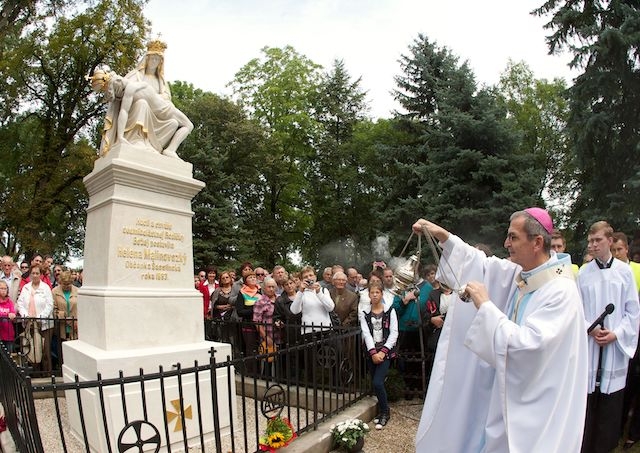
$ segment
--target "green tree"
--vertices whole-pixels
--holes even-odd
[[[44,18],[50,17],[57,11],[76,5],[89,3],[83,1],[61,0],[15,0],[11,1],[6,1],[0,4],[0,58],[6,44],[11,45],[7,42],[20,36],[25,27],[36,25],[41,25],[40,21]]]
[[[337,263],[352,264],[357,260],[357,251],[362,249],[362,217],[368,214],[364,190],[368,174],[363,172],[365,147],[353,147],[354,131],[365,118],[367,107],[365,98],[367,94],[360,88],[361,78],[352,81],[342,60],[336,60],[329,72],[325,74],[319,86],[315,103],[316,117],[320,127],[314,157],[304,169],[304,173],[308,181],[313,181],[308,190],[311,223],[301,251],[306,262],[316,263],[320,267]]]
[[[601,0],[578,1],[549,0],[534,12],[539,15],[552,15],[547,27],[552,33],[547,39],[550,52],[569,50],[574,56],[571,65],[584,70],[569,89],[570,111],[568,126],[575,148],[579,172],[580,191],[572,212],[572,223],[578,237],[585,237],[589,223],[606,218],[616,229],[630,231],[638,227],[640,206],[640,135],[637,128],[640,123],[640,4],[634,0],[609,1]]]
[[[362,76],[353,81],[346,68],[343,60],[334,60],[333,66],[329,72],[324,74],[321,82],[318,88],[317,97],[314,102],[318,122],[323,126],[322,139],[325,146],[336,148],[343,144],[352,137],[354,127],[360,122],[366,119],[366,114],[368,107],[366,100],[366,94],[361,87]]]
[[[379,194],[373,210],[377,225],[376,232],[388,238],[390,255],[398,256],[407,240],[412,223],[420,216],[426,215],[423,209],[421,186],[425,183],[422,173],[425,157],[423,143],[424,127],[417,121],[398,116],[390,120],[378,121],[376,125],[376,139],[367,159],[366,172],[374,176],[372,192]]]
[[[286,261],[288,253],[299,248],[309,223],[307,192],[308,182],[304,177],[302,166],[314,156],[313,144],[317,141],[318,124],[314,116],[314,101],[320,80],[320,67],[291,47],[287,46],[283,48],[262,48],[262,57],[251,60],[237,72],[231,84],[235,95],[250,117],[258,122],[265,130],[264,146],[260,147],[250,159],[255,172],[251,172],[237,180],[237,208],[242,222],[251,232],[242,250],[262,264],[269,267]]]
[[[358,264],[362,270],[366,270],[365,263],[370,265],[373,260],[388,259],[385,252],[389,252],[396,257],[401,250],[397,245],[405,242],[410,230],[391,216],[387,216],[387,210],[397,206],[400,201],[398,186],[406,187],[400,170],[406,157],[403,151],[409,151],[416,140],[412,130],[405,128],[407,122],[401,119],[392,119],[378,119],[375,123],[367,121],[362,122],[355,128],[353,137],[346,148],[346,152],[358,153],[360,157],[360,166],[356,183],[358,198],[355,209],[352,213],[354,229],[354,240],[358,245],[354,264]],[[387,240],[391,246],[390,250],[385,248]]]
[[[1,40],[3,63],[0,67],[0,152],[4,164],[0,173],[5,189],[0,197],[3,210],[0,226],[6,251],[15,256],[37,250],[57,254],[63,259],[70,251],[82,249],[86,194],[81,180],[90,170],[97,153],[90,140],[104,108],[96,96],[91,94],[84,77],[98,65],[104,63],[119,72],[134,65],[137,52],[142,46],[147,24],[142,14],[143,0],[102,0],[88,5],[68,3],[67,8],[48,8],[53,2],[34,2],[27,20],[39,26],[25,26],[20,33],[8,32]],[[46,15],[41,15],[41,4]]]
[[[251,164],[253,155],[257,155],[264,139],[262,128],[254,121],[250,121],[240,107],[229,100],[208,92],[204,92],[185,82],[176,82],[171,84],[173,102],[194,122],[194,130],[182,145],[179,151],[181,157],[194,165],[194,178],[204,181],[207,185],[195,198],[192,205],[194,213],[193,227],[194,263],[197,270],[211,264],[236,263],[247,257],[240,246],[251,233],[245,227],[237,216],[236,195],[238,181],[247,178],[256,180],[259,176],[256,167]]]
[[[389,153],[390,173],[386,186],[390,188],[392,195],[381,209],[387,225],[406,231],[417,216],[423,215],[447,226],[468,240],[487,242],[494,247],[500,246],[504,238],[504,224],[510,213],[526,206],[541,202],[536,191],[538,178],[533,177],[534,167],[531,161],[515,152],[518,146],[518,136],[492,89],[477,89],[472,71],[446,48],[440,48],[420,34],[409,49],[411,53],[402,56],[400,61],[404,74],[396,78],[397,85],[396,98],[408,113],[401,115],[405,129],[412,132],[415,138],[413,144],[401,146]]]
[[[576,160],[566,129],[569,107],[566,97],[566,82],[560,78],[550,82],[545,79],[535,79],[533,73],[525,62],[509,62],[508,66],[501,76],[497,88],[500,98],[521,136],[520,147],[515,151],[533,160],[536,171],[535,177],[539,177],[537,193],[538,197],[543,197],[556,214],[555,218],[565,220],[569,209],[574,201],[577,190]]]

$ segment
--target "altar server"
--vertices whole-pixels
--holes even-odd
[[[611,250],[613,239],[613,229],[606,221],[600,221],[593,224],[588,231],[588,245],[594,259],[581,268],[578,277],[578,284],[583,301],[586,320],[589,325],[595,322],[609,304],[613,304],[613,311],[603,318],[601,325],[597,326],[589,333],[588,342],[589,371],[587,411],[582,453],[605,453],[614,449],[618,444],[624,399],[624,391],[629,360],[633,357],[637,347],[640,310],[637,289],[631,268],[625,263],[613,257]]]

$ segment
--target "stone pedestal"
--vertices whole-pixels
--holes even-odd
[[[183,368],[193,367],[196,359],[201,366],[210,362],[210,348],[216,347],[216,361],[223,361],[231,352],[229,345],[204,341],[202,296],[193,286],[192,215],[191,200],[205,185],[192,177],[192,164],[129,146],[115,146],[106,156],[96,160],[93,171],[84,179],[89,195],[84,260],[84,283],[79,292],[78,309],[79,340],[63,343],[63,373],[66,382],[73,381],[76,374],[81,381],[95,381],[99,372],[104,380],[117,377],[120,371],[126,376],[139,376],[141,367],[148,374],[174,370],[178,363]],[[127,413],[123,412],[122,391],[118,386],[106,387],[103,395],[110,443],[113,450],[126,420],[144,420],[142,393],[147,404],[148,422],[156,426],[165,445],[164,420],[180,397],[176,377],[164,381],[164,407],[159,381],[147,382],[143,392],[140,384],[127,384],[125,388]],[[84,421],[92,451],[107,451],[101,403],[97,388],[81,391]],[[193,374],[182,379],[184,409],[190,405],[192,418],[185,420],[187,437],[199,436],[195,379]],[[201,409],[205,423],[202,430],[207,437],[213,431],[211,383],[209,372],[199,376]],[[82,440],[83,434],[77,397],[70,391],[67,400],[72,430]],[[229,408],[228,397],[234,398],[235,389],[230,389],[223,369],[216,380],[219,405]],[[168,436],[170,443],[182,442],[182,429]],[[220,421],[229,425],[227,413]],[[180,451],[180,444],[170,450]]]

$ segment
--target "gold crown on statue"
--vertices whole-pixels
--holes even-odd
[[[101,68],[96,68],[92,75],[85,76],[85,79],[93,85],[97,85],[98,84],[103,87],[107,85],[111,78],[111,76],[108,71],[108,67]]]
[[[150,41],[147,46],[147,53],[150,54],[156,54],[163,55],[167,47],[166,43],[163,42],[157,39],[156,40]]]

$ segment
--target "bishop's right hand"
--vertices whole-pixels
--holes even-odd
[[[413,224],[412,228],[413,232],[417,234],[424,234],[424,228],[434,237],[441,242],[445,242],[448,238],[450,233],[442,227],[424,219],[419,219]]]

